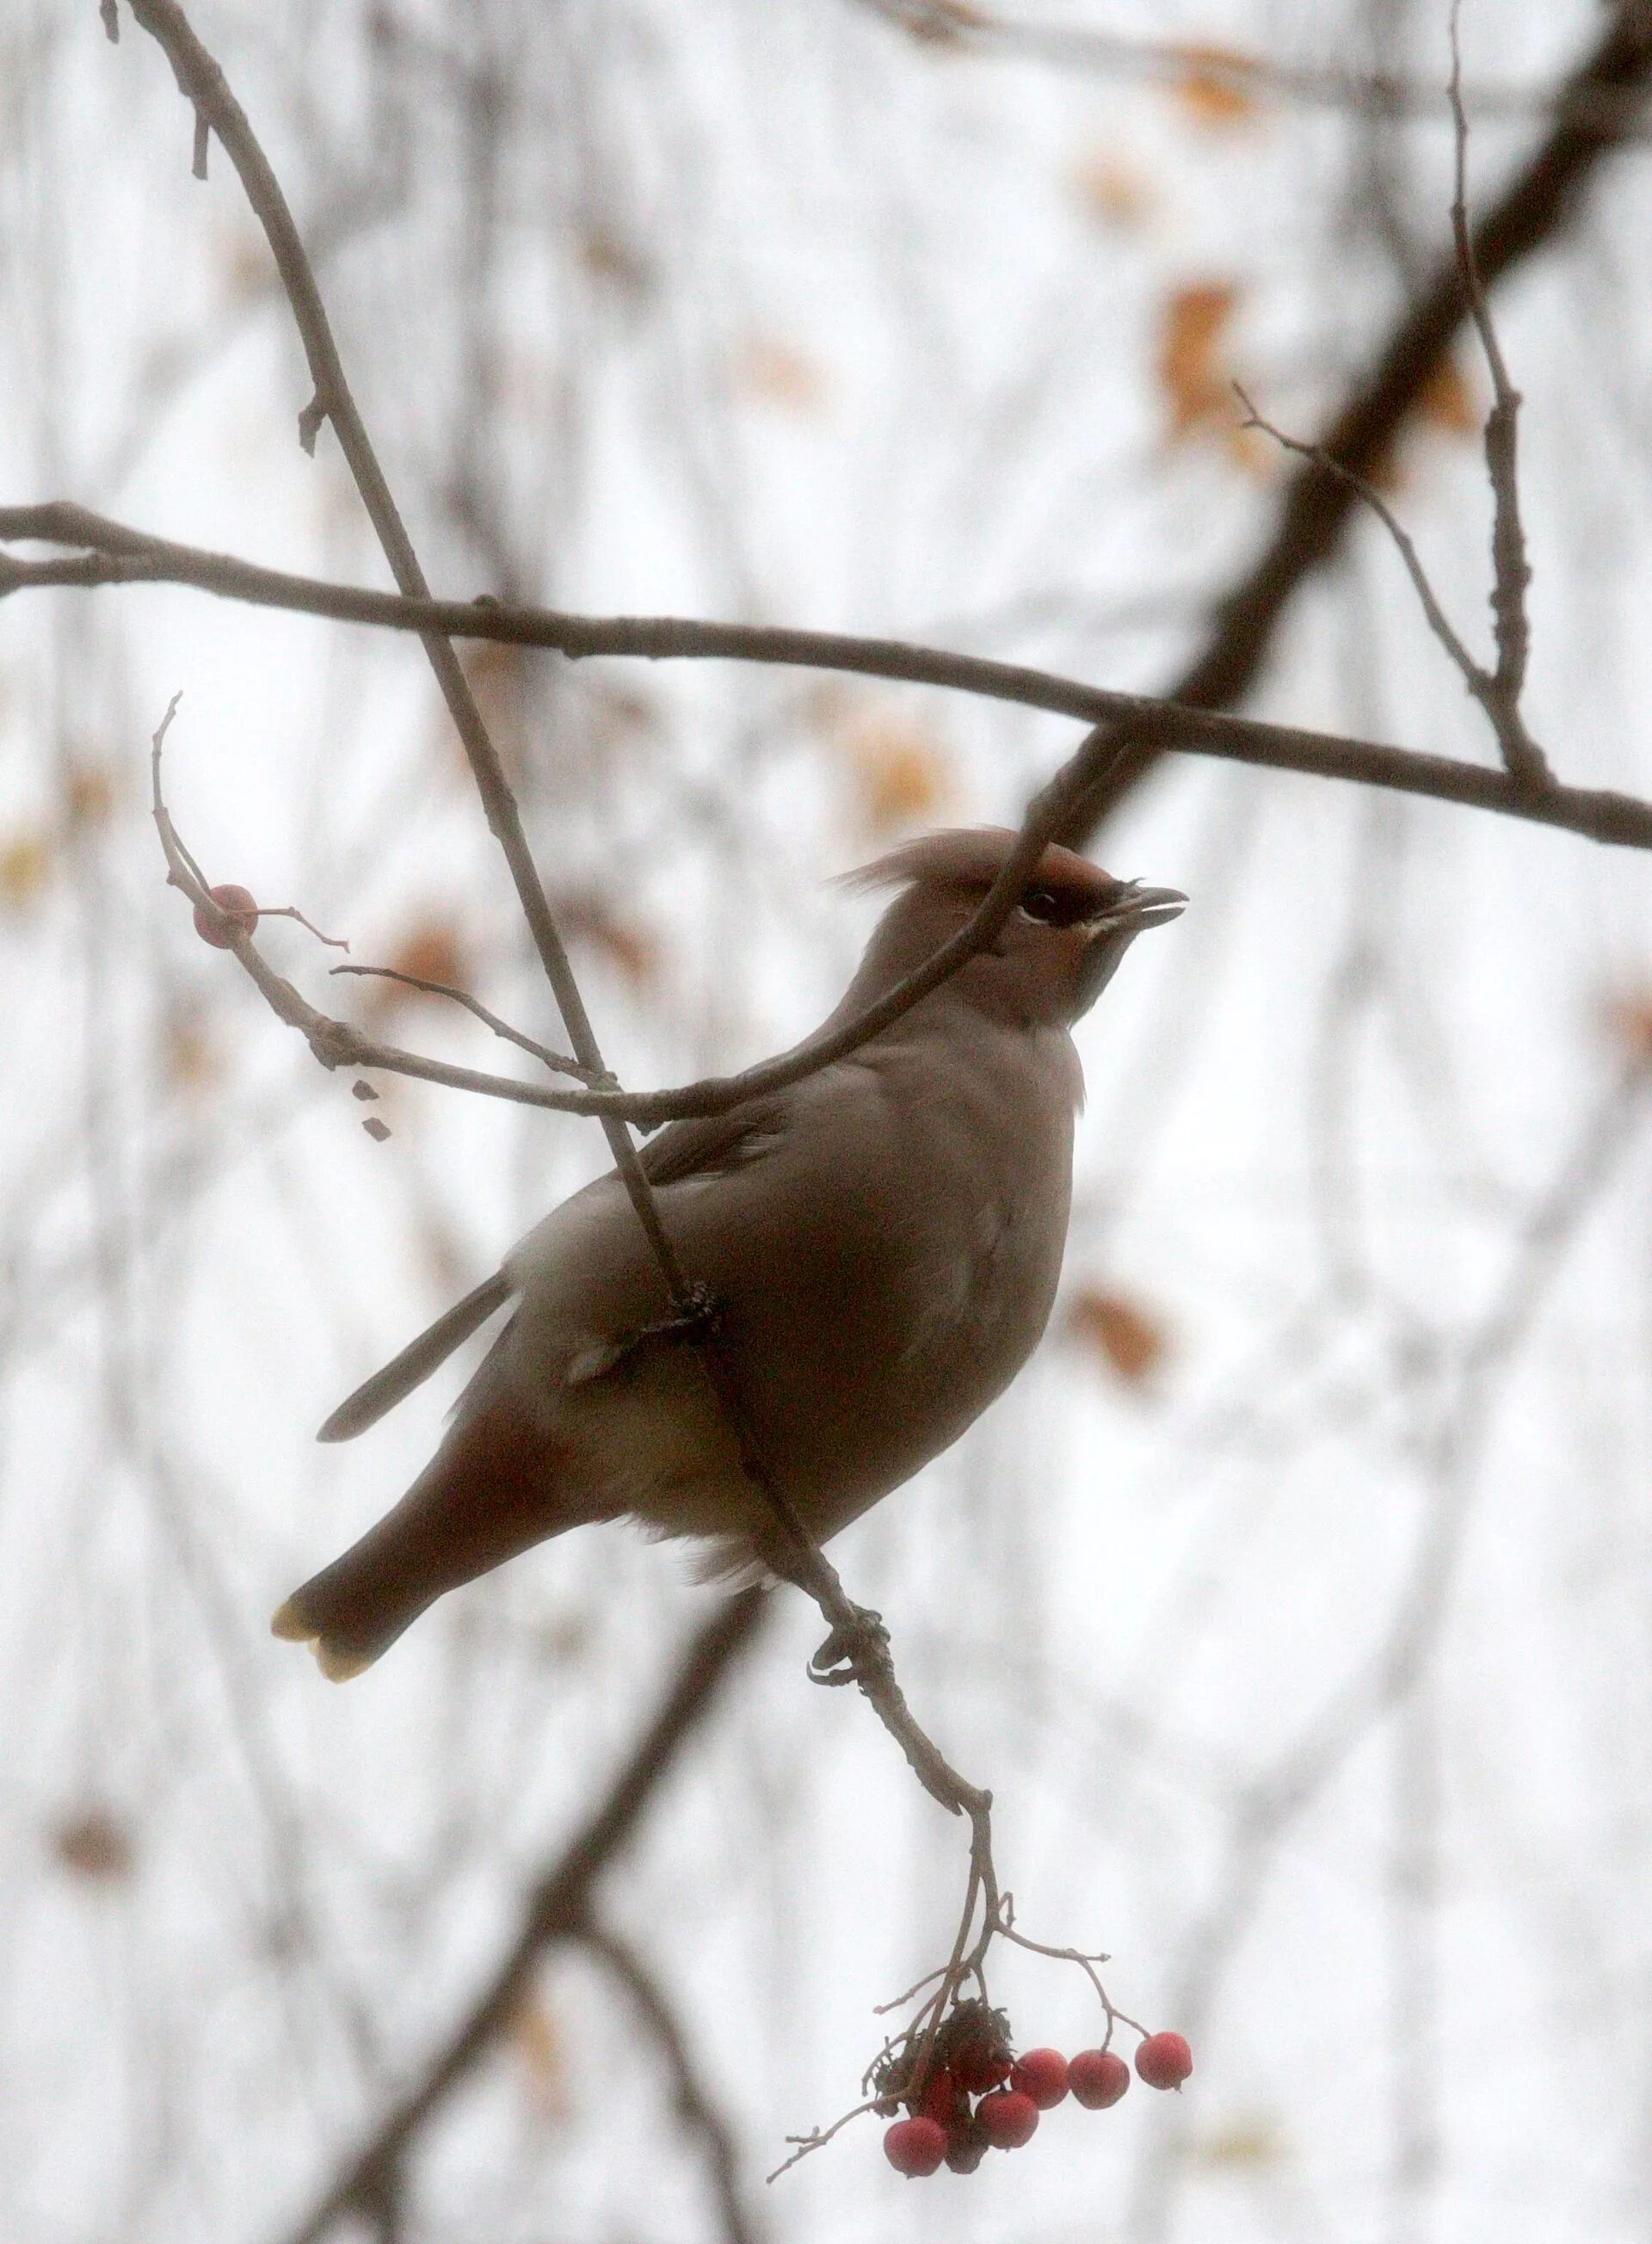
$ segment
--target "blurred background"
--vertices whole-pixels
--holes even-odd
[[[963,1891],[963,1835],[920,1793],[868,1709],[809,1687],[819,1618],[795,1594],[770,1602],[633,1836],[603,1875],[596,1911],[633,1963],[581,1939],[546,1948],[503,2028],[421,2128],[377,2207],[356,2206],[336,2233],[458,2244],[836,2244],[879,2237],[1202,2241],[1643,2239],[1652,2230],[1652,896],[1644,863],[1574,836],[1404,797],[1168,758],[1096,839],[1108,867],[1192,898],[1082,1026],[1088,1098],[1064,1291],[1049,1337],[1005,1402],[951,1455],[844,1536],[833,1552],[853,1593],[884,1611],[919,1717],[969,1777],[994,1789],[999,1867],[1033,1936],[1107,1951],[1114,1999],[1194,2038],[1198,2072],[1181,2096],[1056,2111],[1036,2142],[916,2188],[863,2120],[767,2189],[786,2138],[853,2105],[885,2028],[871,2009],[943,1959]],[[531,1033],[561,1041],[461,755],[416,642],[152,589],[29,594],[0,604],[0,2231],[16,2244],[280,2244],[427,2065],[517,1936],[525,1895],[602,1795],[719,1593],[694,1587],[681,1553],[592,1529],[443,1601],[369,1677],[336,1690],[266,1632],[277,1599],[387,1506],[425,1457],[460,1380],[453,1369],[359,1444],[318,1450],[320,1419],[552,1203],[606,1165],[592,1125],[382,1078],[368,1110],[206,949],[164,870],[146,808],[147,748],[169,698],[168,801],[211,880],[296,907],[359,960],[464,983]],[[1284,429],[1312,435],[1383,341],[1450,239],[1442,0],[1005,0],[1004,17],[917,0],[200,0],[192,17],[249,112],[297,214],[384,468],[438,591],[899,636],[1161,690],[1268,535],[1290,463],[1241,425],[1230,383]],[[935,823],[1014,821],[1078,729],[955,695],[721,664],[571,663],[498,645],[466,652],[613,1066],[637,1085],[750,1061],[809,1029],[836,1000],[877,902],[828,878]],[[329,430],[312,461],[295,440],[310,395],[267,252],[221,149],[190,179],[192,120],[162,55],[125,13],[116,47],[90,1],[11,0],[0,19],[0,496],[75,499],[148,530],[354,583],[389,581]],[[1652,588],[1652,170],[1635,132],[1495,305],[1524,397],[1534,731],[1566,778],[1643,793]],[[1493,762],[1495,751],[1378,526],[1362,521],[1309,580],[1249,705],[1261,713]],[[1466,347],[1430,384],[1381,472],[1471,643],[1487,647],[1489,386]],[[1601,36],[1608,11],[1470,0],[1463,10],[1472,186],[1484,199],[1548,130],[1556,78]],[[488,1068],[504,1050],[456,1010],[384,985],[327,980],[339,953],[266,921],[266,954],[316,1001],[396,1040]],[[1080,1972],[1003,1954],[994,1979],[1022,2045],[1100,2038]]]

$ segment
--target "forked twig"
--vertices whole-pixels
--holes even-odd
[[[488,1026],[495,1034],[535,1057],[552,1071],[571,1075],[582,1080],[592,1080],[592,1071],[573,1057],[559,1054],[506,1023],[471,995],[454,986],[389,967],[352,963],[332,968],[334,975],[353,975],[383,979],[456,1002]]]

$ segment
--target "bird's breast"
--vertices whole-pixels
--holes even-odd
[[[801,1473],[819,1478],[825,1512],[839,1524],[951,1444],[1011,1381],[1043,1335],[1059,1278],[1070,1203],[1073,1098],[1059,1050],[1052,1061],[1025,1038],[999,1038],[964,1065],[937,1071],[921,1051],[882,1061],[878,1139],[858,1179],[841,1178],[829,1250],[836,1294],[826,1316],[800,1309],[790,1331],[788,1419],[831,1434],[820,1447],[786,1443]]]

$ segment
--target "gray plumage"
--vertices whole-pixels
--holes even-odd
[[[828,1539],[952,1443],[1012,1378],[1041,1335],[1055,1294],[1068,1220],[1073,1125],[1083,1085],[1068,1026],[1097,995],[1137,931],[1175,916],[1183,899],[1113,879],[1073,854],[1052,847],[999,941],[897,1023],[842,1061],[725,1116],[670,1125],[641,1156],[683,1267],[717,1298],[727,1364],[762,1457],[818,1542]],[[369,1665],[434,1598],[569,1526],[632,1515],[660,1534],[705,1538],[705,1573],[783,1568],[772,1516],[747,1478],[695,1345],[648,1330],[669,1316],[663,1281],[618,1177],[609,1174],[569,1199],[515,1247],[499,1273],[452,1308],[331,1415],[322,1437],[347,1438],[373,1423],[510,1297],[516,1310],[465,1391],[435,1458],[390,1514],[280,1608],[275,1632],[314,1643],[325,1673],[341,1679]],[[945,941],[977,905],[1016,837],[994,829],[929,835],[855,877],[901,884],[833,1021],[851,1017]]]

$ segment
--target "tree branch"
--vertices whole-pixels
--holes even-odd
[[[856,1684],[931,1797],[972,1822],[972,1866],[990,1852],[991,1794],[964,1781],[912,1716],[895,1673],[887,1633],[877,1616],[853,1603],[758,1449],[724,1339],[715,1300],[687,1274],[666,1230],[626,1119],[611,1111],[598,1115],[619,1173],[663,1279],[674,1320],[695,1343],[706,1378],[735,1438],[742,1470],[780,1531],[761,1551],[766,1563],[808,1591],[828,1622],[829,1636],[810,1667],[817,1680]],[[428,585],[351,394],[312,269],[281,187],[220,68],[198,39],[176,0],[131,0],[137,20],[160,44],[197,116],[197,168],[202,172],[207,126],[220,138],[270,244],[308,355],[316,389],[300,422],[301,442],[311,448],[321,418],[329,418],[402,593],[428,599]],[[449,638],[427,629],[420,636],[456,727],[579,1061],[599,1086],[619,1088],[606,1067],[525,838],[518,806]],[[1112,751],[1108,737],[1096,732],[1035,802],[1022,835],[974,919],[1006,918],[1080,781],[1093,781]],[[159,763],[168,713],[152,743],[156,818],[174,879],[200,902],[200,875],[173,831],[160,797]],[[262,965],[245,937],[233,946],[243,966]],[[964,961],[962,953],[949,963],[931,960],[936,984]],[[978,1874],[972,1866],[966,1924]],[[303,1004],[285,983],[282,1002]]]
[[[604,1869],[626,1842],[686,1741],[706,1717],[721,1680],[758,1635],[767,1612],[763,1592],[750,1590],[725,1603],[694,1637],[658,1707],[599,1807],[527,1899],[516,1936],[465,2015],[424,2065],[416,2084],[375,2125],[288,2236],[288,2244],[317,2244],[336,2221],[383,2195],[385,2176],[396,2173],[414,2138],[492,2047],[522,1998],[535,1963],[548,1943],[586,1930],[592,1891]]]
[[[386,628],[542,647],[574,659],[624,655],[654,660],[739,660],[924,684],[1107,726],[1134,744],[1127,755],[1182,753],[1400,792],[1526,819],[1613,846],[1652,848],[1652,803],[1617,791],[1557,786],[1534,793],[1494,768],[1389,744],[1253,720],[1198,701],[1119,692],[1039,669],[886,639],[780,627],[741,625],[673,618],[592,617],[498,603],[417,599],[301,576],[154,537],[64,501],[0,508],[0,539],[90,546],[77,558],[32,563],[0,552],[0,594],[42,587],[173,584],[257,605]],[[547,1095],[529,1099],[577,1113],[620,1115],[648,1126],[685,1113],[716,1112],[798,1077],[752,1071],[664,1092]],[[1094,788],[1063,822],[1064,835],[1090,814]]]
[[[1195,40],[1154,39],[1048,18],[1007,17],[969,0],[859,0],[860,5],[921,38],[979,54],[1015,57],[1070,72],[1184,87],[1191,79],[1227,89],[1241,98],[1427,122],[1442,117],[1439,88],[1427,78],[1296,63]],[[1496,119],[1560,114],[1627,140],[1641,133],[1639,101],[1615,89],[1487,80],[1464,88],[1464,105],[1473,116]]]
[[[715,2191],[726,2244],[756,2244],[758,2230],[740,2187],[740,2163],[733,2129],[706,2087],[678,2019],[655,1977],[633,1947],[609,1927],[593,1920],[587,1923],[578,1936],[586,1950],[601,1960],[625,1987],[666,2061],[672,2078],[677,2107],[687,2126],[702,2139]]]
[[[1555,123],[1534,155],[1472,231],[1473,268],[1487,291],[1554,238],[1585,183],[1622,139],[1621,124],[1644,98],[1652,64],[1652,10],[1644,0],[1622,0],[1594,51],[1567,82],[1557,100]],[[1177,704],[1211,707],[1238,702],[1261,673],[1278,622],[1295,591],[1333,551],[1359,501],[1349,483],[1310,463],[1291,479],[1281,503],[1272,534],[1256,564],[1215,611],[1205,646],[1168,692]],[[1455,247],[1442,255],[1430,284],[1391,333],[1364,379],[1335,413],[1317,447],[1358,477],[1371,477],[1446,354],[1469,308]],[[1156,742],[1134,747],[1079,807],[1060,838],[1081,847],[1162,756]],[[1602,99],[1621,105],[1617,125],[1600,114]]]

